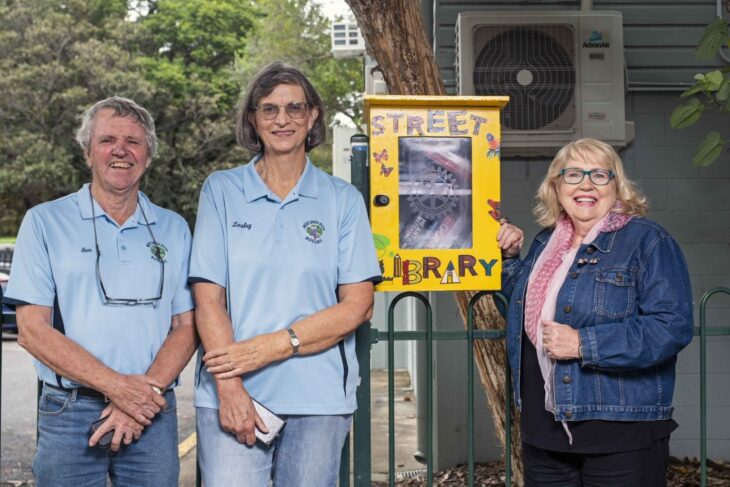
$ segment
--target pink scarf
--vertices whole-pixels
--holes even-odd
[[[564,257],[569,251],[574,238],[574,227],[569,217],[563,212],[559,217],[554,231],[544,251],[545,258],[541,267],[536,270],[535,278],[528,287],[525,308],[525,330],[531,342],[535,345],[537,344],[537,331],[541,312],[544,305],[548,288],[555,273],[562,263]],[[631,220],[632,216],[619,213],[611,212],[604,218],[600,232],[611,232],[621,229]]]

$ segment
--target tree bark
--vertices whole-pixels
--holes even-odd
[[[355,16],[366,43],[368,52],[378,63],[377,69],[382,72],[390,95],[447,95],[445,87],[423,25],[420,2],[416,0],[346,0]],[[505,345],[503,340],[480,340],[475,342],[475,356],[483,387],[489,403],[497,435],[504,448],[505,442],[504,424],[506,413],[504,405],[506,396],[505,381]],[[491,298],[481,298],[474,308],[475,317],[474,324],[475,329],[504,329],[504,322]],[[523,481],[518,417],[513,407],[512,463],[515,483],[523,486]],[[468,304],[475,292],[455,292],[456,299],[462,318],[466,325]]]
[[[367,45],[369,54],[377,61],[379,69],[382,73],[390,94],[397,95],[446,95],[446,90],[424,29],[421,13],[420,1],[415,0],[346,0],[354,14]]]

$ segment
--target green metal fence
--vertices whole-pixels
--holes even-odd
[[[467,462],[467,481],[469,487],[474,486],[474,341],[501,339],[505,336],[504,330],[474,330],[474,307],[477,301],[490,294],[506,308],[507,300],[499,293],[479,292],[469,302],[467,328],[463,331],[434,331],[431,305],[426,297],[419,293],[409,292],[397,295],[389,305],[387,331],[381,331],[371,328],[369,323],[362,326],[359,331],[357,344],[362,380],[360,389],[367,388],[358,399],[359,407],[355,417],[353,438],[355,458],[371,459],[370,414],[370,372],[366,365],[370,363],[370,349],[372,344],[387,341],[388,350],[389,461],[388,479],[390,486],[394,486],[396,479],[395,456],[394,347],[396,341],[405,340],[426,341],[426,399],[428,406],[427,424],[426,483],[429,487],[433,484],[433,379],[432,354],[434,340],[467,340],[468,399],[467,426],[468,455]],[[706,311],[708,301],[716,294],[730,294],[730,288],[713,288],[702,296],[699,309],[700,323],[693,333],[700,338],[700,434],[701,466],[700,479],[702,487],[707,485],[706,461],[707,433],[706,429],[707,411],[706,363],[707,359],[706,340],[708,336],[730,335],[730,326],[707,327]],[[413,298],[421,302],[426,311],[426,322],[425,331],[395,331],[394,311],[398,303],[408,298]],[[507,396],[505,400],[506,416],[505,485],[511,485],[511,403],[510,370],[505,370]],[[355,487],[371,486],[370,462],[355,461],[353,478]],[[343,463],[340,478],[340,487],[350,486],[349,463]],[[349,451],[349,444],[345,449]]]
[[[706,367],[706,344],[707,336],[713,336],[730,335],[730,326],[708,328],[706,324],[706,310],[708,301],[714,296],[718,294],[723,294],[730,295],[730,288],[718,287],[710,290],[703,294],[700,303],[699,313],[700,323],[699,328],[695,328],[695,336],[699,335],[700,339],[700,432],[701,444],[700,442],[701,456],[700,462],[701,466],[701,487],[706,487],[707,483],[707,474],[706,470],[707,454],[706,450],[707,444],[707,433],[706,429],[707,413],[707,406],[706,401],[707,391],[706,378],[707,374]]]
[[[405,292],[397,295],[390,304],[388,311],[388,329],[384,332],[364,326],[371,334],[371,339],[363,343],[358,342],[358,348],[367,346],[369,353],[370,345],[382,341],[387,341],[388,351],[388,394],[389,416],[389,485],[394,487],[396,478],[395,459],[395,414],[394,401],[395,391],[394,382],[395,342],[401,340],[426,342],[426,384],[427,418],[426,481],[429,487],[433,484],[433,368],[433,341],[444,340],[467,340],[467,368],[468,392],[467,403],[468,485],[472,487],[474,476],[474,364],[474,341],[481,339],[491,340],[504,338],[505,334],[504,330],[474,330],[474,306],[478,300],[491,294],[486,292],[480,292],[471,299],[468,308],[468,325],[465,331],[441,331],[433,330],[433,315],[430,303],[424,295],[414,292]],[[426,312],[426,326],[424,331],[395,331],[395,309],[399,303],[408,298],[413,298],[422,303]],[[511,429],[506,426],[506,482],[511,485]],[[370,437],[358,435],[356,430],[354,437],[354,451],[371,448]],[[369,464],[367,474],[359,472],[355,464],[355,486],[369,485]],[[359,407],[355,423],[370,421],[369,408],[362,412]],[[509,370],[506,370],[506,404],[510,404],[511,392]],[[499,293],[494,293],[494,297],[506,306],[507,300]],[[511,408],[507,408],[506,424],[511,424]],[[369,375],[370,371],[361,369],[361,375]],[[360,364],[370,364],[368,353],[367,361]],[[341,486],[344,479],[341,474]]]
[[[352,463],[353,467],[352,478],[356,487],[371,486],[371,434],[370,373],[369,366],[371,345],[386,340],[388,348],[389,447],[389,485],[395,485],[395,462],[394,369],[394,343],[400,340],[410,340],[425,341],[427,366],[426,390],[428,409],[426,480],[428,487],[433,484],[433,413],[432,362],[433,344],[435,340],[467,340],[468,401],[467,422],[468,460],[468,485],[472,487],[474,480],[474,373],[473,346],[475,340],[491,340],[504,338],[504,330],[474,330],[474,304],[490,293],[484,292],[476,294],[469,303],[467,329],[463,331],[434,331],[431,305],[423,294],[408,292],[399,295],[392,301],[388,310],[388,331],[374,329],[367,323],[360,327],[356,333],[358,359],[361,366],[361,383],[357,393],[359,407],[355,415],[351,440],[354,444]],[[700,300],[699,315],[699,325],[693,333],[700,339],[700,481],[702,487],[707,486],[707,363],[706,341],[708,336],[730,336],[730,326],[707,326],[707,306],[710,299],[719,294],[730,295],[730,288],[718,287],[705,292]],[[395,331],[394,311],[398,303],[410,297],[421,302],[426,310],[426,331]],[[348,441],[342,455],[340,487],[350,486],[350,441]],[[506,426],[505,485],[511,485],[511,429]],[[507,380],[505,403],[507,410],[506,425],[511,424],[510,412],[511,390],[509,380],[510,375],[507,369],[505,376]],[[0,324],[15,323],[15,315],[4,312],[0,315]],[[493,293],[493,298],[505,305],[507,301],[500,293]],[[196,484],[200,486],[199,476]]]

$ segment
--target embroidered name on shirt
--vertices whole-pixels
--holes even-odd
[[[93,249],[89,248],[82,247],[81,249],[81,253],[90,253],[93,251],[91,250]]]
[[[322,242],[322,236],[325,230],[324,225],[320,222],[313,220],[311,220],[304,223],[303,227],[306,233],[305,240],[313,243],[318,244]]]
[[[240,223],[238,221],[234,221],[232,225],[233,228],[239,228],[247,230],[251,230],[252,226],[251,224],[246,222]]]

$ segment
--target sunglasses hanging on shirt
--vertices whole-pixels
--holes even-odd
[[[103,295],[104,304],[115,306],[128,306],[151,305],[161,300],[163,291],[164,279],[164,260],[161,254],[161,247],[155,238],[141,204],[137,203],[141,211],[147,229],[153,242],[152,252],[156,259],[160,265],[160,275],[157,296],[152,298],[121,298],[108,296],[102,279],[100,267],[100,261],[101,253],[97,236],[97,231],[95,223],[95,213],[93,197],[89,191],[91,205],[96,254],[96,274],[97,280]]]

